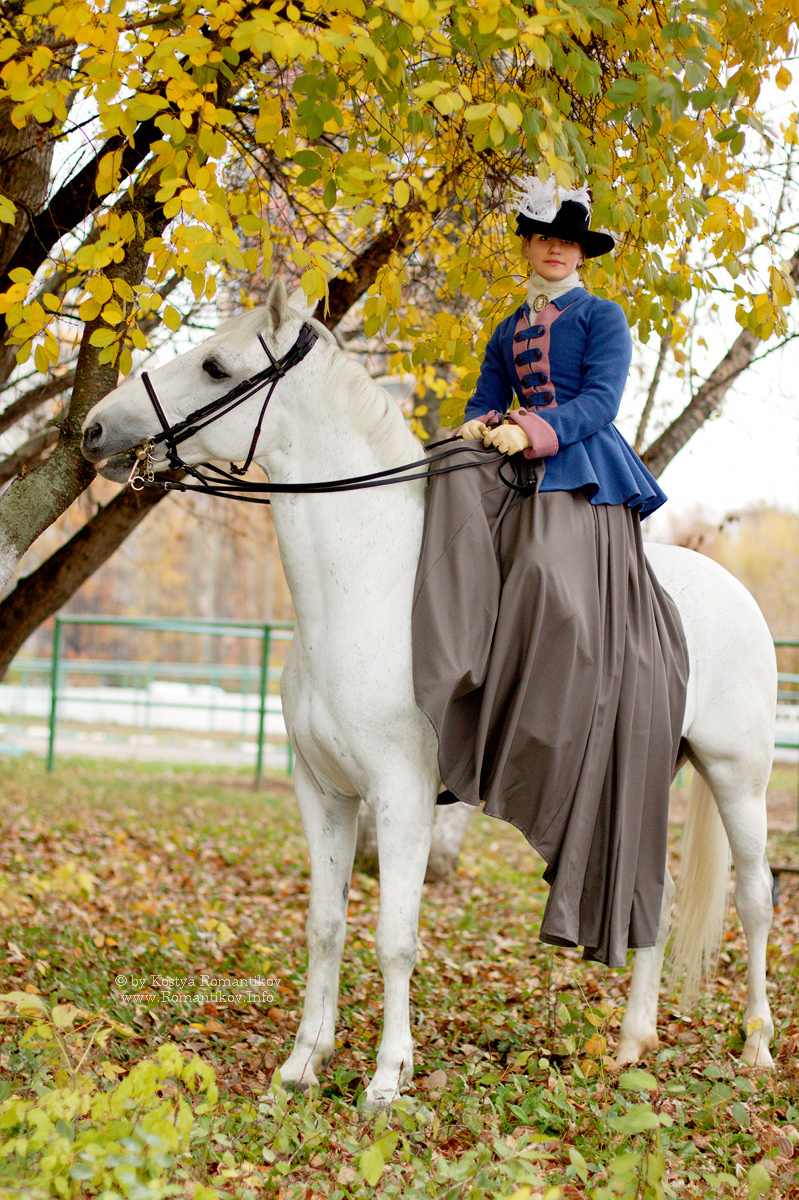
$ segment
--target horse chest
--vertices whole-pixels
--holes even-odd
[[[282,700],[287,729],[296,751],[320,782],[324,781],[341,791],[352,792],[353,783],[359,774],[359,735],[361,722],[352,691],[341,677],[322,668],[322,654],[312,655],[310,661],[293,646],[290,661],[286,664],[282,684]]]
[[[357,745],[356,730],[325,704],[307,694],[301,697],[293,712],[287,716],[287,726],[298,757],[302,760],[324,792],[335,792],[346,795],[356,795],[360,793],[364,775],[362,759]]]

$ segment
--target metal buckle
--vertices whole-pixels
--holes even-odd
[[[142,443],[134,450],[136,458],[127,482],[133,491],[140,491],[154,482],[153,457],[154,444],[151,438]]]

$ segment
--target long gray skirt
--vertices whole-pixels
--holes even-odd
[[[656,939],[665,873],[668,797],[679,749],[688,671],[687,653],[678,610],[653,575],[644,554],[638,515],[625,506],[592,505],[581,491],[540,493],[526,498],[507,488],[498,476],[499,454],[475,445],[475,467],[431,478],[413,611],[413,657],[416,700],[437,731],[442,779],[452,795],[516,826],[545,860],[550,893],[539,936],[547,943],[584,947],[584,957],[622,966],[628,949],[652,946]]]

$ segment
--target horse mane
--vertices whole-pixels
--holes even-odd
[[[397,466],[420,457],[420,444],[407,426],[401,410],[385,389],[375,382],[363,365],[351,358],[340,346],[335,336],[319,320],[290,306],[286,309],[288,318],[300,322],[305,321],[317,331],[323,350],[328,354],[329,364],[326,376],[331,400],[341,396],[347,414],[387,466]],[[265,328],[265,308],[257,307],[225,321],[216,332],[225,334],[226,343],[234,350],[247,344]]]

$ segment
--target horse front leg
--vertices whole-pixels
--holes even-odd
[[[365,1107],[371,1110],[389,1105],[410,1081],[413,1073],[413,1043],[410,1025],[410,979],[416,960],[419,911],[435,812],[435,785],[432,781],[426,786],[418,779],[403,787],[396,782],[382,792],[375,805],[380,873],[380,907],[376,935],[376,949],[384,983],[384,1022],[375,1075],[367,1089]]]
[[[346,914],[357,830],[358,800],[323,795],[298,760],[295,775],[295,791],[307,842],[311,865],[311,885],[306,931],[309,959],[303,1011],[293,1050],[280,1072],[282,1084],[305,1088],[318,1083],[317,1071],[332,1057],[334,1050],[340,967],[346,931]]]
[[[664,957],[671,920],[671,915],[675,892],[674,882],[667,870],[665,878],[657,938],[655,946],[637,950],[634,959],[634,965],[627,1006],[623,1017],[615,1060],[618,1065],[635,1062],[658,1049],[657,1017],[660,984]]]

